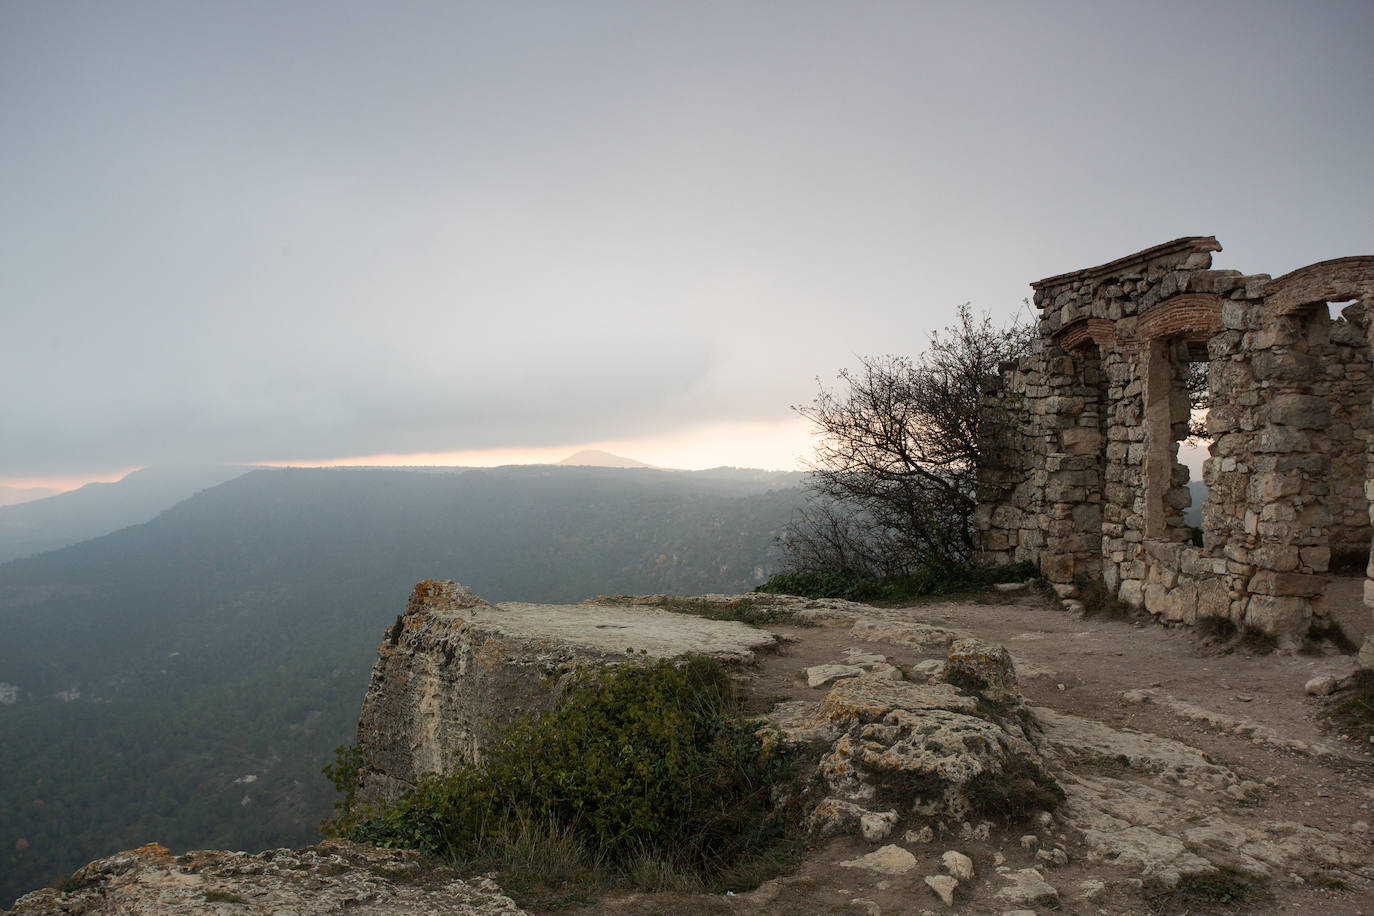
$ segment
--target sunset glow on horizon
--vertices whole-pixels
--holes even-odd
[[[574,442],[551,446],[518,447],[410,453],[386,453],[315,460],[262,461],[255,464],[277,467],[495,467],[507,465],[554,464],[575,453],[588,450],[602,451],[664,469],[697,470],[723,466],[747,467],[768,470],[799,470],[813,448],[809,422],[799,417],[776,423],[731,423],[700,426],[662,436]]]
[[[745,467],[766,470],[801,470],[814,445],[809,422],[798,416],[774,423],[726,423],[698,426],[661,436],[575,442],[549,446],[514,447],[405,453],[378,453],[367,455],[242,462],[245,467],[497,467],[507,465],[554,464],[580,451],[597,450],[640,461],[657,468],[680,470],[699,470],[723,466]],[[27,488],[48,487],[71,490],[93,482],[117,482],[142,467],[132,467],[92,476],[0,477],[0,485]]]

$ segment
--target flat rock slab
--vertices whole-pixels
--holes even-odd
[[[778,640],[773,634],[736,621],[721,621],[649,607],[594,603],[570,605],[547,605],[508,602],[469,611],[471,624],[519,638],[550,641],[603,654],[642,652],[655,659],[679,657],[691,653],[735,661],[751,661],[755,651],[775,646]]]
[[[1038,870],[1031,868],[1002,872],[1002,879],[1010,882],[996,892],[995,898],[1016,905],[1044,905],[1058,907],[1058,891],[1046,882]]]
[[[897,845],[887,845],[858,859],[838,863],[843,867],[856,868],[883,874],[894,875],[905,874],[915,868],[917,861],[909,851]]]

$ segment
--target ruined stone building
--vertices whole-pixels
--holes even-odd
[[[983,397],[984,417],[995,431],[985,468],[980,468],[976,538],[984,561],[1031,561],[1065,593],[1076,582],[1099,580],[1117,597],[1168,620],[1186,622],[1213,615],[1272,634],[1286,647],[1330,626],[1329,580],[1334,561],[1366,568],[1371,548],[1374,368],[1369,337],[1374,314],[1374,255],[1316,263],[1276,278],[1211,268],[1211,253],[1221,249],[1215,238],[1190,236],[1101,265],[1032,283],[1039,314],[1038,334],[1031,355],[1006,365]],[[1202,362],[1212,405],[1205,421],[1210,445],[1202,476],[1208,489],[1199,532],[1185,525],[1189,472],[1179,461],[1179,445],[1189,431],[1188,373]],[[1365,579],[1364,605],[1374,609],[1374,579]],[[1363,665],[1374,666],[1373,638],[1360,654]]]

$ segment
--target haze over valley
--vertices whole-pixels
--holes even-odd
[[[9,899],[108,851],[157,839],[174,847],[256,848],[308,842],[329,810],[333,790],[319,772],[337,745],[350,740],[376,647],[416,580],[454,577],[491,601],[575,602],[604,593],[696,593],[747,591],[776,569],[778,537],[800,499],[799,474],[740,471],[681,472],[613,468],[533,466],[452,471],[365,469],[257,469],[194,494],[148,521],[52,552],[0,564],[0,741],[0,875],[0,898]],[[110,489],[139,486],[137,476]]]

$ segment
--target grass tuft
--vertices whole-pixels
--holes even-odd
[[[1176,887],[1168,888],[1157,882],[1146,886],[1146,897],[1152,913],[1164,914],[1217,912],[1222,909],[1233,910],[1272,901],[1273,895],[1254,879],[1234,869],[1224,868],[1215,873],[1196,873],[1182,875]]]
[[[1200,640],[1211,643],[1228,643],[1235,639],[1239,631],[1236,625],[1228,616],[1199,616],[1194,626],[1194,631]]]
[[[1275,636],[1253,627],[1243,626],[1240,631],[1239,645],[1253,655],[1270,655],[1277,649],[1277,641]]]
[[[1001,772],[986,771],[968,780],[963,790],[974,811],[985,817],[1007,823],[1023,821],[1040,811],[1054,812],[1066,801],[1066,794],[1055,779],[1047,774],[1032,760],[1018,756],[1012,756],[1007,759]]]
[[[651,605],[673,612],[689,614],[715,620],[736,621],[755,626],[785,623],[807,627],[815,625],[813,621],[797,617],[792,609],[770,603],[765,600],[746,596],[730,601],[720,602],[699,598],[665,597]]]
[[[204,892],[204,900],[208,903],[248,904],[249,901],[242,897],[231,892],[211,889]]]

